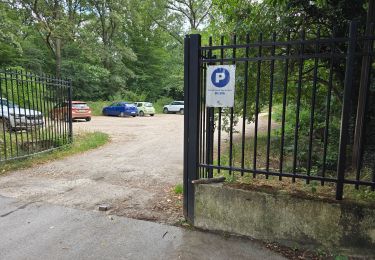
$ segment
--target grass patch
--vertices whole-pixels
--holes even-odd
[[[251,173],[244,173],[242,176],[240,172],[233,172],[230,175],[228,170],[221,170],[219,174],[218,170],[214,170],[214,177],[224,176],[228,185],[238,186],[240,188],[262,190],[272,192],[280,191],[292,194],[301,195],[308,197],[314,197],[335,200],[336,184],[327,182],[322,186],[320,181],[311,181],[308,183],[304,180],[297,178],[293,184],[292,178],[283,177],[280,181],[278,176],[266,176],[262,174],[256,174],[255,176]],[[361,186],[358,190],[352,185],[344,185],[344,199],[361,204],[375,204],[375,192],[371,191],[370,187]],[[267,135],[261,132],[258,136],[257,151],[257,169],[262,170],[266,170],[267,160]],[[275,172],[279,172],[280,152],[279,138],[275,135],[271,140],[269,166],[269,170]],[[246,138],[245,145],[245,159],[244,164],[247,169],[253,169],[254,137]],[[242,149],[241,140],[235,140],[233,144],[233,166],[241,169]],[[283,169],[284,173],[292,173],[293,158],[291,153],[285,153]],[[229,149],[226,147],[221,154],[221,165],[225,166],[229,166]],[[336,178],[336,169],[332,168],[327,168],[326,177]],[[301,174],[306,174],[306,169],[304,164],[300,162],[297,165],[297,172]],[[311,175],[318,175],[321,167],[314,165],[311,170]],[[355,179],[355,173],[348,173],[346,177],[349,179]],[[364,180],[369,180],[371,174],[363,174]],[[213,163],[217,165],[217,161]]]
[[[40,154],[23,159],[15,160],[10,161],[2,163],[0,169],[0,175],[7,172],[30,167],[40,164],[59,159],[72,155],[84,152],[101,146],[105,144],[109,141],[109,135],[101,132],[85,132],[74,136],[74,143],[66,145],[53,151]]]
[[[173,189],[175,194],[179,195],[183,193],[183,185],[182,184],[178,184],[176,185],[175,185],[174,189]]]

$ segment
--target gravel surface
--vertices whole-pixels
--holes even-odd
[[[41,201],[64,206],[88,210],[98,210],[99,205],[105,204],[110,206],[108,213],[140,219],[151,220],[168,223],[174,223],[182,218],[182,212],[181,197],[174,194],[172,190],[175,185],[182,182],[183,158],[183,115],[157,115],[153,117],[122,118],[116,117],[94,117],[91,122],[74,122],[74,133],[85,131],[101,131],[109,134],[111,138],[110,143],[98,149],[27,169],[9,173],[0,177],[0,196],[12,197],[27,201]]]

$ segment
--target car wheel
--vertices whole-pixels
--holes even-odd
[[[138,113],[140,114],[138,115],[143,117],[144,116],[144,112],[142,111],[141,111]]]
[[[184,109],[180,109],[180,114],[183,115],[184,113]]]
[[[91,117],[87,117],[86,120],[87,121],[91,121]]]
[[[164,108],[163,111],[164,114],[168,114],[168,112],[169,112],[167,108]]]
[[[150,114],[150,116],[154,116],[154,114]]]
[[[126,116],[125,115],[124,112],[121,112],[119,116],[122,117]]]
[[[132,115],[132,117],[136,117],[136,115]]]

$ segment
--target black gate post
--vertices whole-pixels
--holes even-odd
[[[198,144],[199,140],[199,115],[200,93],[200,54],[201,36],[197,34],[192,35],[186,35],[184,42],[184,104],[187,108],[184,112],[184,182],[184,216],[188,222],[193,223],[194,221],[194,188],[192,181],[198,178],[198,168],[199,148]]]
[[[70,144],[72,141],[73,143],[73,130],[72,113],[72,80],[69,80],[68,85],[68,98],[69,116],[69,131],[68,136]]]
[[[354,63],[356,44],[357,22],[351,22],[350,25],[348,46],[347,50],[346,65],[344,84],[343,105],[341,119],[340,135],[339,150],[339,154],[337,172],[336,200],[342,200],[343,194],[343,190],[345,177],[346,165],[346,159],[347,147],[349,136],[349,121],[351,117],[351,92],[353,85],[353,77]]]

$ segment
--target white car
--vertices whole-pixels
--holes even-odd
[[[34,110],[22,108],[15,104],[3,98],[4,99],[0,99],[0,128],[4,128],[9,131],[20,129],[27,129],[31,127],[38,126],[42,126],[44,122],[43,120],[43,116],[42,112]]]
[[[163,107],[163,113],[167,114],[168,113],[177,113],[184,114],[184,101],[173,101],[172,103]]]

